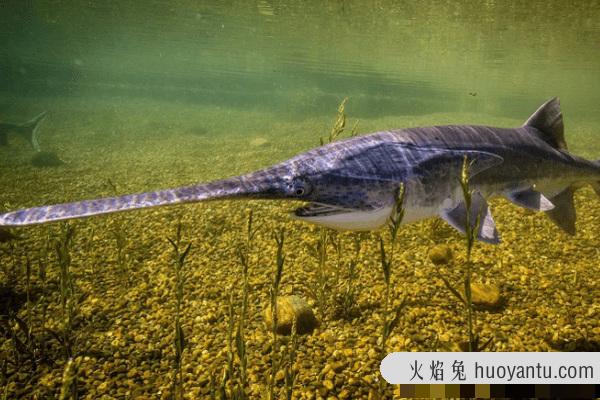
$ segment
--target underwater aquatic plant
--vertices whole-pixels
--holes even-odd
[[[242,300],[241,309],[236,332],[236,349],[239,363],[238,390],[242,399],[245,398],[244,392],[248,385],[247,379],[247,354],[245,336],[246,321],[248,316],[248,288],[249,270],[250,262],[254,246],[253,241],[258,229],[253,225],[253,210],[250,210],[248,215],[246,231],[246,240],[244,246],[238,247],[238,255],[242,271],[243,282],[242,283]]]
[[[248,217],[246,235],[245,249],[240,248],[238,253],[242,270],[243,281],[242,288],[242,305],[236,335],[236,346],[239,363],[239,384],[240,388],[239,392],[243,392],[248,385],[247,376],[247,354],[245,336],[246,320],[248,316],[248,288],[249,270],[250,262],[254,246],[253,242],[258,229],[253,224],[253,210],[250,210]]]
[[[127,287],[131,286],[131,278],[129,274],[129,270],[128,266],[129,262],[129,258],[125,251],[128,242],[126,233],[124,231],[121,224],[117,224],[117,226],[112,230],[112,234],[117,248],[117,263],[120,272]]]
[[[0,285],[0,386],[7,385],[9,381],[21,382],[24,372],[36,371],[39,365],[52,366],[53,362],[46,352],[47,337],[44,336],[44,320],[45,310],[37,311],[37,309],[43,301],[43,296],[36,299],[31,254],[25,244],[15,245],[11,243],[8,247],[14,265],[4,271],[3,281]],[[1,263],[5,266],[9,263]],[[24,312],[18,312],[24,308]]]
[[[354,247],[354,252],[352,258],[346,262],[338,262],[338,268],[341,269],[345,266],[344,275],[344,280],[335,286],[334,305],[334,318],[340,318],[349,321],[358,316],[360,312],[359,306],[357,302],[359,297],[359,285],[357,268],[359,264],[359,257],[362,245],[363,237],[363,233],[357,233],[353,235]],[[343,254],[341,237],[338,237],[338,242],[335,246],[338,254],[338,260]]]
[[[471,164],[465,155],[463,162],[460,178],[460,185],[462,192],[466,211],[464,225],[465,223],[465,235],[466,257],[464,265],[463,278],[463,291],[464,295],[449,282],[449,280],[440,273],[439,275],[444,284],[453,295],[464,305],[465,311],[466,328],[468,336],[467,351],[483,351],[489,346],[493,338],[490,338],[482,344],[480,343],[481,339],[478,334],[474,332],[475,318],[475,311],[472,300],[472,267],[471,254],[481,222],[481,212],[477,209],[476,220],[471,222],[472,214],[472,199],[473,191],[469,185],[469,168]]]
[[[180,247],[182,226],[180,221],[176,229],[176,235],[175,239],[167,238],[173,248],[174,261],[175,267],[175,293],[176,297],[175,318],[174,330],[175,334],[174,346],[175,350],[173,383],[172,383],[174,399],[183,399],[183,391],[182,362],[183,352],[186,346],[185,334],[181,325],[181,310],[183,302],[183,291],[186,278],[186,273],[184,270],[186,259],[192,247],[192,243],[188,243],[183,252]]]
[[[71,253],[75,229],[69,224],[63,224],[59,238],[54,241],[55,249],[59,270],[60,302],[61,306],[61,332],[57,333],[49,329],[46,330],[58,340],[62,346],[65,362],[65,367],[63,377],[63,385],[61,391],[61,398],[77,399],[78,383],[77,367],[79,360],[76,364],[73,360],[77,357],[76,345],[78,337],[75,333],[74,326],[74,322],[77,317],[79,312],[80,304],[84,299],[84,295],[79,295],[71,269],[72,258]]]
[[[287,400],[292,400],[293,391],[295,382],[297,377],[297,372],[295,368],[296,361],[297,355],[298,339],[297,330],[297,322],[294,318],[292,325],[290,340],[287,342],[285,351],[287,355],[287,361],[284,368],[284,372],[285,394]]]
[[[310,246],[309,249],[312,255],[317,261],[318,264],[315,270],[316,276],[316,281],[312,285],[309,281],[308,291],[315,300],[322,318],[326,316],[326,312],[328,305],[328,296],[330,292],[329,287],[329,281],[330,273],[327,267],[327,247],[329,240],[329,232],[327,228],[320,227],[319,232],[319,237],[317,242],[314,246]]]
[[[34,324],[29,311],[25,319],[18,316],[18,311],[9,304],[0,316],[0,337],[5,340],[0,353],[2,356],[2,362],[0,365],[0,384],[5,384],[13,375],[18,374],[22,367],[31,370],[35,370],[39,364],[52,365],[52,361],[45,355],[43,343],[45,339],[38,336],[34,331]],[[27,304],[27,308],[30,309],[32,305]]]
[[[58,397],[59,400],[74,400],[78,399],[77,380],[79,365],[81,361],[79,357],[77,358],[70,358],[65,365],[63,372],[60,393]]]
[[[234,381],[235,369],[235,354],[233,349],[234,345],[235,316],[234,293],[233,287],[229,287],[228,308],[227,342],[227,363],[223,371],[223,372],[219,388],[219,399],[223,400],[226,399],[233,399],[243,395],[238,393],[239,386],[230,383]],[[228,386],[232,386],[231,385],[235,387],[228,391]]]
[[[71,359],[74,353],[74,338],[72,334],[73,331],[72,326],[78,306],[76,296],[74,278],[71,272],[71,250],[72,242],[75,232],[73,227],[69,224],[65,224],[62,229],[61,235],[55,242],[55,249],[59,268],[60,288],[60,298],[62,314],[62,339],[61,343],[63,346],[65,360]]]
[[[248,315],[248,285],[250,261],[254,246],[253,242],[257,229],[254,225],[253,210],[250,209],[247,220],[245,242],[238,245],[236,251],[240,263],[242,275],[242,284],[241,303],[239,315],[236,322],[236,315],[234,297],[235,292],[233,287],[230,288],[230,295],[228,299],[228,319],[227,342],[227,364],[223,373],[221,382],[219,392],[221,398],[228,398],[243,399],[247,398],[248,381],[247,372],[248,359],[245,335],[246,327],[246,322]],[[231,388],[230,392],[227,390],[228,384]]]
[[[339,136],[344,132],[346,125],[346,120],[345,107],[348,97],[345,97],[342,101],[338,107],[336,119],[331,129],[327,139],[327,143],[331,143],[338,139]],[[354,125],[350,133],[350,137],[356,136],[359,121],[357,120]],[[323,137],[320,137],[320,144],[323,145],[325,144]]]
[[[272,341],[271,346],[271,369],[270,374],[267,379],[267,400],[274,400],[278,398],[275,395],[275,385],[276,375],[281,365],[281,356],[277,358],[277,352],[279,348],[278,343],[277,329],[278,313],[277,298],[278,298],[285,257],[283,250],[285,235],[285,230],[281,229],[272,236],[276,242],[277,249],[274,275],[270,290],[271,328]]]
[[[329,243],[333,244],[336,250],[338,257],[338,275],[342,249],[341,240],[336,231],[323,227],[319,227],[319,238],[317,244],[313,247],[308,248],[319,264],[316,270],[317,281],[308,288],[311,295],[316,301],[322,317],[326,316],[330,303],[336,301],[340,296],[333,292],[337,289],[337,282],[329,282],[335,276],[327,267],[327,247]],[[338,107],[336,119],[331,129],[326,143],[331,143],[337,140],[344,131],[346,126],[346,120],[345,107],[348,97],[345,97]],[[358,120],[357,120],[349,136],[353,136],[357,135]],[[320,144],[325,145],[324,137],[320,137]],[[333,307],[335,313],[337,314],[336,307]],[[336,236],[338,240],[335,240]]]
[[[384,304],[383,310],[384,320],[381,333],[380,358],[383,359],[387,353],[387,342],[390,336],[399,323],[400,313],[405,303],[405,298],[403,298],[398,306],[392,309],[390,306],[390,295],[393,259],[396,248],[397,233],[404,217],[404,205],[405,189],[402,183],[398,189],[396,194],[394,207],[388,223],[389,249],[386,253],[384,239],[379,236],[380,252],[380,260],[385,283]],[[386,382],[383,380],[379,380],[379,391],[380,395],[384,395]]]
[[[52,250],[52,242],[50,234],[47,234],[45,242],[39,246],[38,255],[38,270],[37,277],[41,283],[45,283],[47,276],[47,267],[49,264],[49,255]]]

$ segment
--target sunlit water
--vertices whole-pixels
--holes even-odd
[[[15,94],[85,96],[96,97],[102,95],[145,96],[241,108],[261,108],[300,118],[332,111],[342,97],[349,96],[348,114],[361,118],[453,111],[485,113],[514,117],[530,111],[548,97],[560,95],[566,115],[572,118],[595,119],[600,115],[600,5],[595,2],[471,2],[437,1],[433,2],[351,1],[278,1],[263,0],[222,2],[167,1],[127,2],[112,1],[72,2],[9,2],[0,12],[0,90]]]

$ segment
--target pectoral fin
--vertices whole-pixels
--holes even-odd
[[[506,194],[506,198],[516,205],[536,211],[548,211],[553,209],[554,205],[549,199],[539,192],[534,190],[531,187],[523,190],[517,190]]]
[[[501,241],[487,203],[485,199],[478,191],[472,195],[469,219],[469,225],[475,229],[479,216],[479,226],[477,227],[476,238],[481,241],[492,244],[497,244]],[[467,210],[465,203],[462,200],[456,207],[443,211],[440,216],[453,227],[464,234],[466,232]]]

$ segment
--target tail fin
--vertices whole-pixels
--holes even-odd
[[[29,121],[24,123],[19,126],[20,132],[36,151],[41,151],[41,149],[38,140],[38,129],[41,122],[47,115],[47,111],[46,110]]]
[[[550,199],[550,200],[555,207],[552,209],[545,212],[555,224],[569,234],[574,235],[576,232],[575,224],[576,218],[576,212],[573,201],[574,187],[569,187]]]

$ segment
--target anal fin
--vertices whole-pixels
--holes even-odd
[[[556,225],[569,234],[574,235],[576,231],[575,223],[576,219],[576,212],[573,201],[574,188],[568,187],[557,195],[551,198],[551,201],[555,207],[548,211],[545,212]]]
[[[497,244],[501,241],[486,200],[479,192],[474,192],[471,199],[471,205],[469,219],[469,225],[473,228],[475,228],[479,216],[479,223],[476,234],[476,238],[481,241],[492,244]],[[455,207],[442,212],[441,217],[453,227],[464,234],[466,231],[467,209],[463,200]]]

